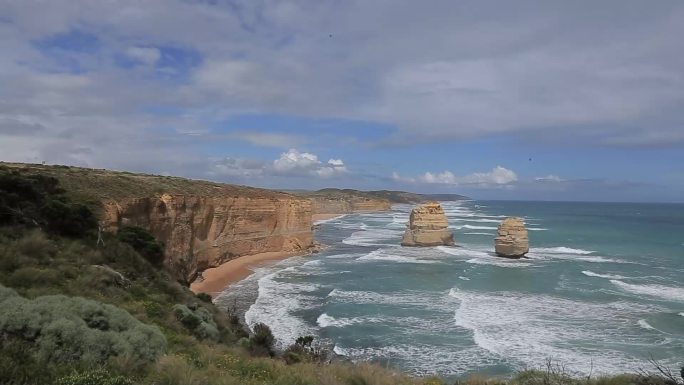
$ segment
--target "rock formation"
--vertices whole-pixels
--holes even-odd
[[[165,263],[178,278],[190,282],[204,269],[217,266],[227,261],[241,256],[265,252],[289,252],[304,251],[313,246],[311,214],[311,204],[308,200],[286,194],[258,190],[250,194],[237,193],[229,195],[206,196],[166,194],[145,198],[134,198],[105,201],[104,206],[104,227],[111,232],[124,225],[134,225],[146,228],[165,245]]]
[[[370,212],[390,210],[391,204],[388,200],[382,199],[375,199],[355,197],[311,197],[312,209],[313,214],[345,214],[361,212]]]
[[[448,221],[440,204],[436,202],[428,202],[414,208],[411,213],[409,223],[403,237],[401,244],[403,246],[427,246],[450,245],[454,245],[453,235],[448,229]]]
[[[529,250],[528,233],[524,225],[523,219],[518,217],[509,217],[504,219],[498,227],[498,233],[495,239],[495,251],[497,255],[504,257],[515,258],[519,258],[525,255]]]

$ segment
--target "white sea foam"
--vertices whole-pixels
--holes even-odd
[[[350,352],[347,349],[343,348],[336,344],[333,348],[333,352],[338,355],[343,356],[349,356]]]
[[[489,265],[501,267],[511,268],[526,267],[532,264],[525,262],[520,262],[517,260],[511,260],[499,257],[494,257],[489,256],[485,257],[472,258],[466,261],[466,263],[481,265]]]
[[[569,254],[586,255],[594,253],[594,251],[573,248],[562,246],[558,247],[549,247],[531,248],[529,251],[539,253],[560,254]]]
[[[568,370],[579,373],[586,373],[593,367],[609,373],[629,371],[640,360],[623,352],[602,349],[602,340],[618,340],[630,344],[648,344],[653,342],[634,328],[633,320],[651,310],[650,306],[620,303],[596,304],[528,293],[502,292],[468,292],[454,288],[448,294],[461,302],[454,314],[455,324],[473,332],[472,338],[477,345],[496,355],[519,363],[521,367],[533,367],[551,357],[567,365]],[[587,347],[572,343],[572,341],[589,341],[596,346]]]
[[[547,231],[550,229],[546,228],[541,228],[531,227],[527,227],[527,230],[532,231]]]
[[[382,293],[370,291],[359,291],[335,289],[328,294],[328,299],[337,303],[366,304],[400,305],[406,307],[414,307],[424,309],[433,309],[442,310],[453,305],[453,299],[447,296],[442,293],[406,290],[400,292],[388,293]]]
[[[379,228],[374,228],[366,230],[354,232],[348,237],[342,241],[345,244],[359,246],[384,246],[383,241],[385,241],[396,239],[398,246],[398,241],[403,233],[402,231]]]
[[[337,354],[342,355],[356,362],[375,360],[394,363],[400,362],[402,369],[415,375],[431,375],[437,373],[444,375],[452,375],[461,374],[475,367],[481,367],[498,363],[501,361],[479,347],[465,347],[457,349],[442,346],[410,344],[391,344],[375,347],[343,347],[336,345],[332,350]]]
[[[457,247],[437,246],[436,249],[445,253],[455,256],[467,258],[479,257],[484,258],[491,257],[491,255],[486,252],[477,250],[470,249],[462,247]]]
[[[264,276],[258,280],[258,298],[250,307],[245,314],[245,321],[250,327],[259,322],[267,323],[276,338],[276,344],[280,349],[288,346],[299,336],[313,333],[312,329],[298,317],[294,316],[292,312],[306,307],[312,299],[307,293],[312,292],[318,289],[318,285],[285,283],[276,281],[277,276],[282,272],[276,272]]]
[[[468,222],[489,223],[500,223],[501,221],[496,219],[476,218],[456,218],[452,220],[464,222]]]
[[[614,279],[609,281],[623,290],[634,294],[645,295],[663,300],[672,301],[684,302],[684,288],[680,287],[675,287],[653,284],[646,284],[642,285],[636,284],[631,284],[618,280]]]
[[[595,273],[591,271],[582,271],[582,275],[583,274],[590,277],[596,277],[610,279],[623,279],[627,277],[625,277],[620,275],[604,274]]]
[[[364,320],[358,319],[353,319],[345,318],[337,319],[333,317],[328,315],[327,313],[323,313],[317,318],[317,322],[318,326],[323,328],[328,327],[342,327],[358,323],[364,322]]]
[[[402,255],[388,254],[384,249],[380,249],[369,253],[363,256],[358,258],[357,261],[382,261],[389,262],[406,263],[423,264],[427,264],[442,263],[437,260],[424,259],[420,259],[415,257]]]
[[[684,318],[684,312],[682,312],[678,313],[679,316],[683,316]]]
[[[619,259],[605,257],[601,256],[591,255],[594,251],[580,249],[576,249],[563,246],[558,247],[538,248],[531,248],[527,256],[532,259],[556,259],[581,261],[593,263],[629,263],[629,262]]]
[[[496,227],[486,226],[466,225],[459,225],[455,226],[449,226],[449,228],[457,229],[458,230],[462,229],[481,230],[495,230],[498,228]]]
[[[462,276],[459,276],[458,278],[465,281],[469,281],[470,279],[470,278]]]
[[[480,232],[465,232],[464,235],[476,235],[491,236],[495,236],[495,234],[494,233]]]
[[[640,327],[641,327],[648,330],[658,330],[653,327],[644,319],[641,319],[637,322]]]

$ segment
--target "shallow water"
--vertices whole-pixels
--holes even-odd
[[[474,372],[506,375],[523,368],[538,367],[550,358],[564,364],[568,370],[579,374],[628,372],[647,367],[650,356],[674,368],[684,356],[684,205],[472,201],[442,202],[458,247],[404,248],[398,246],[412,206],[396,204],[391,212],[350,215],[322,223],[317,230],[318,240],[332,247],[315,256],[291,258],[264,269],[228,289],[216,300],[221,306],[244,305],[246,323],[264,322],[270,325],[281,348],[290,344],[300,335],[314,334],[333,346],[336,353],[352,360],[372,360],[417,374],[464,375]],[[524,216],[532,245],[527,259],[504,260],[493,255],[493,240],[499,220],[509,215]]]

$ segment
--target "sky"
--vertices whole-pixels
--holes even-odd
[[[0,161],[60,164],[162,174],[281,189],[353,188],[463,194],[479,199],[684,202],[684,2],[679,0],[525,1],[490,1],[312,0],[308,1],[78,0],[0,0]]]

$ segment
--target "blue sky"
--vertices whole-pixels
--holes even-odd
[[[435,1],[430,3],[394,1],[115,1],[0,1],[0,160],[74,165],[175,175],[274,188],[313,188],[332,187],[462,193],[480,199],[594,200],[605,201],[684,201],[684,52],[680,37],[684,35],[684,5],[679,1],[517,1]]]

